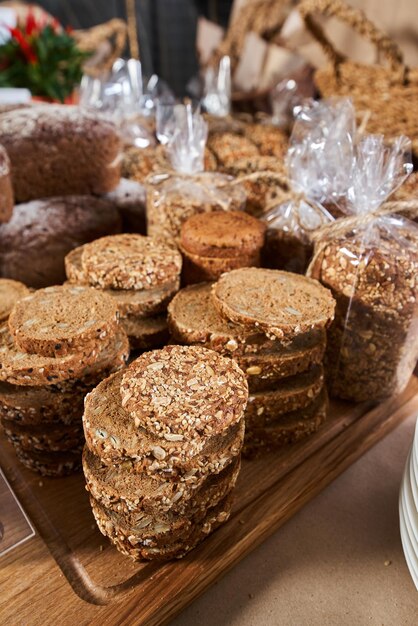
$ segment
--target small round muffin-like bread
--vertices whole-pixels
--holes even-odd
[[[123,234],[110,237],[105,237],[85,245],[82,252],[81,261],[82,267],[88,278],[90,284],[103,288],[144,290],[178,280],[182,262],[181,256],[177,249],[171,245],[155,239],[135,234]]]
[[[122,406],[120,388],[123,372],[119,372],[102,381],[86,398],[83,422],[86,441],[89,449],[107,465],[121,465],[131,472],[152,474],[160,473],[183,482],[197,483],[203,475],[221,472],[240,453],[245,429],[244,420],[230,427],[226,433],[199,440],[170,438],[161,438],[135,424],[135,420]]]
[[[120,178],[120,161],[121,141],[114,124],[79,106],[45,105],[14,110],[0,115],[0,136],[11,162],[12,180],[16,201],[20,202],[57,195],[86,194],[101,194],[110,191],[117,186]]]
[[[15,340],[17,347],[28,353],[49,357],[63,356],[86,349],[90,345],[99,343],[107,337],[114,336],[118,323],[118,312],[114,301],[108,296],[92,288],[81,286],[68,285],[64,286],[49,287],[38,291],[20,300],[14,307],[9,317],[9,328]]]
[[[7,319],[13,307],[19,299],[29,295],[30,291],[23,283],[9,279],[0,279],[0,322]]]
[[[243,268],[224,274],[212,288],[213,301],[220,314],[235,323],[240,323],[247,327],[264,331],[269,336],[290,339],[309,331],[328,327],[334,317],[335,303],[330,291],[322,286],[318,281],[299,275],[282,271],[259,268]]]
[[[286,361],[289,356],[311,350],[318,345],[322,347],[322,354],[325,347],[325,337],[323,331],[317,331],[301,336],[296,337],[291,344],[283,344],[276,337],[268,338],[264,333],[232,322],[222,317],[214,305],[211,292],[212,286],[209,282],[187,287],[179,291],[168,306],[168,322],[171,335],[176,342],[183,344],[190,344],[201,343],[207,348],[235,358],[245,355],[249,357],[260,358],[270,355],[278,360]]]
[[[197,283],[215,281],[224,273],[243,267],[251,267],[260,265],[260,252],[256,251],[248,255],[238,256],[227,258],[209,257],[205,257],[190,253],[180,244],[178,245],[183,257],[182,282],[185,285],[195,284]]]
[[[142,540],[132,534],[128,528],[118,525],[106,509],[98,504],[92,497],[90,500],[93,513],[100,531],[103,535],[108,537],[120,552],[134,560],[149,560],[164,561],[182,558],[229,518],[232,506],[232,497],[229,495],[217,505],[209,509],[205,517],[201,520],[189,526],[189,530],[183,533],[181,537],[170,541],[166,544],[158,544],[154,547],[149,545],[149,539]]]
[[[266,226],[259,220],[241,211],[217,211],[212,213],[198,214],[191,217],[183,224],[181,231],[181,245],[188,253],[204,257],[213,257],[226,259],[250,256],[260,251],[263,245]]]
[[[128,336],[130,344],[131,350],[150,350],[161,347],[169,340],[169,334],[166,315],[161,315],[157,316],[143,318],[132,316],[122,319],[121,324]]]
[[[215,156],[222,170],[222,166],[227,166],[239,158],[251,157],[255,157],[259,155],[259,151],[256,145],[247,137],[230,132],[224,132],[226,133],[210,135],[208,139],[208,146],[209,148]]]
[[[170,511],[175,514],[184,515],[197,509],[216,505],[235,485],[240,468],[240,458],[236,457],[221,473],[203,477],[197,483],[181,483],[169,480],[161,474],[150,475],[142,473],[138,474],[132,473],[122,466],[109,466],[105,464],[85,446],[83,453],[83,468],[86,480],[86,486],[91,495],[103,506],[128,516],[132,514],[136,516],[147,514],[157,518],[159,514]]]
[[[14,203],[14,198],[10,170],[10,161],[6,151],[3,146],[0,145],[0,223],[8,221],[12,215]]]
[[[289,142],[288,137],[284,131],[278,127],[271,124],[266,124],[255,123],[245,125],[245,136],[253,142],[258,148],[260,154],[266,156],[272,156],[283,161],[287,153]]]
[[[246,432],[246,439],[244,444],[243,455],[248,457],[252,457],[264,452],[275,450],[291,443],[295,443],[316,432],[324,422],[327,416],[328,400],[325,388],[321,393],[308,407],[290,412],[281,416],[278,420],[268,426],[249,428]]]
[[[222,433],[241,420],[248,398],[248,387],[243,373],[233,361],[227,359],[215,352],[199,346],[167,346],[163,349],[146,353],[133,362],[123,375],[120,389],[123,406],[132,416],[137,426],[147,429],[162,439],[177,441],[203,441],[208,437]]]
[[[72,381],[69,386],[73,387],[74,381],[83,378],[91,378],[97,381],[97,373],[108,367],[114,358],[122,366],[126,361],[129,354],[129,346],[126,334],[120,327],[115,337],[108,338],[108,341],[91,345],[83,351],[56,358],[26,353],[18,350],[6,324],[0,330],[0,380],[12,384],[24,386],[50,385],[63,386],[68,390],[68,381]]]
[[[175,281],[166,283],[158,287],[144,290],[128,289],[104,289],[103,292],[115,300],[121,318],[126,318],[130,316],[145,317],[156,315],[162,313],[166,310],[168,304],[172,298],[179,289],[180,284],[179,277]],[[89,284],[87,275],[84,271],[81,264],[81,257],[84,246],[80,246],[69,253],[65,258],[65,264],[68,281],[72,284]]]
[[[324,386],[324,371],[322,365],[317,365],[304,372],[284,379],[275,386],[272,390],[250,393],[245,415],[246,426],[247,430],[256,427],[262,427],[274,424],[282,415],[291,411],[302,409],[310,405],[321,392]]]

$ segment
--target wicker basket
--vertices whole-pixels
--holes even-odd
[[[387,136],[389,140],[403,134],[411,138],[414,154],[418,155],[418,68],[410,69],[403,63],[403,55],[397,44],[371,22],[361,10],[353,8],[340,0],[305,0],[299,6],[299,10],[309,30],[322,47],[330,62],[327,66],[316,71],[315,82],[323,98],[337,95],[352,97],[359,119],[367,119],[366,132],[373,133],[381,133]],[[314,19],[315,14],[329,17],[333,16],[339,18],[374,44],[381,55],[387,60],[387,65],[368,65],[355,62],[345,58],[333,45],[326,36],[321,26]]]

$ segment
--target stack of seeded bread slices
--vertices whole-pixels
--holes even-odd
[[[66,272],[69,283],[81,285],[90,285],[110,296],[117,306],[123,327],[128,335],[131,348],[138,350],[147,350],[165,345],[168,335],[166,313],[168,303],[179,288],[182,261],[180,253],[172,244],[137,234],[123,234],[100,238],[90,243],[77,248],[68,254],[65,260]]]
[[[83,466],[94,515],[100,529],[122,553],[136,560],[145,559],[164,560],[183,556],[230,516],[231,495],[240,467],[240,457],[244,436],[244,412],[248,397],[248,388],[244,374],[233,361],[200,346],[168,346],[162,349],[144,353],[123,372],[116,373],[102,382],[87,396],[83,419],[86,444],[83,456]]]
[[[118,322],[118,312],[113,300],[108,296],[88,287],[58,286],[39,290],[20,299],[14,304],[7,322],[3,321],[0,330],[0,419],[7,437],[14,446],[17,456],[25,466],[47,476],[62,476],[80,468],[83,441],[82,416],[85,395],[111,373],[123,368],[129,356],[129,343],[125,332]]]
[[[314,280],[295,274],[258,268],[245,268],[228,272],[212,285],[207,283],[186,287],[175,296],[168,308],[168,320],[173,342],[191,345],[200,344],[234,360],[247,376],[250,394],[245,416],[246,430],[244,453],[250,456],[299,440],[317,430],[326,417],[327,401],[322,364],[326,341],[325,329],[334,316],[334,302],[330,292]]]

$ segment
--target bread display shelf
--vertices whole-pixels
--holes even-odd
[[[37,535],[0,557],[0,624],[25,623],[32,625],[58,622],[63,626],[71,624],[131,624],[153,626],[167,623],[229,569],[276,530],[305,504],[418,407],[418,378],[414,376],[403,394],[376,407],[338,402],[331,402],[329,418],[322,428],[312,437],[278,453],[272,453],[254,461],[244,461],[236,490],[235,504],[230,520],[181,561],[162,563],[134,563],[117,552],[98,531],[92,515],[82,475],[59,479],[42,479],[21,467],[8,444],[0,437],[0,464],[14,491],[37,530]]]

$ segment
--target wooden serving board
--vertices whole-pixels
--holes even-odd
[[[253,461],[244,461],[236,490],[235,506],[230,520],[182,560],[168,563],[134,563],[117,552],[98,531],[91,513],[82,475],[61,479],[42,479],[21,467],[8,443],[0,437],[0,463],[7,478],[37,532],[35,536],[0,557],[0,622],[1,626],[22,624],[26,626],[54,624],[67,625],[119,625],[154,626],[166,623],[236,563],[257,546],[358,458],[418,407],[418,379],[414,376],[403,394],[374,408],[364,404],[331,403],[328,420],[317,434],[296,445]],[[0,522],[3,515],[0,502]]]

